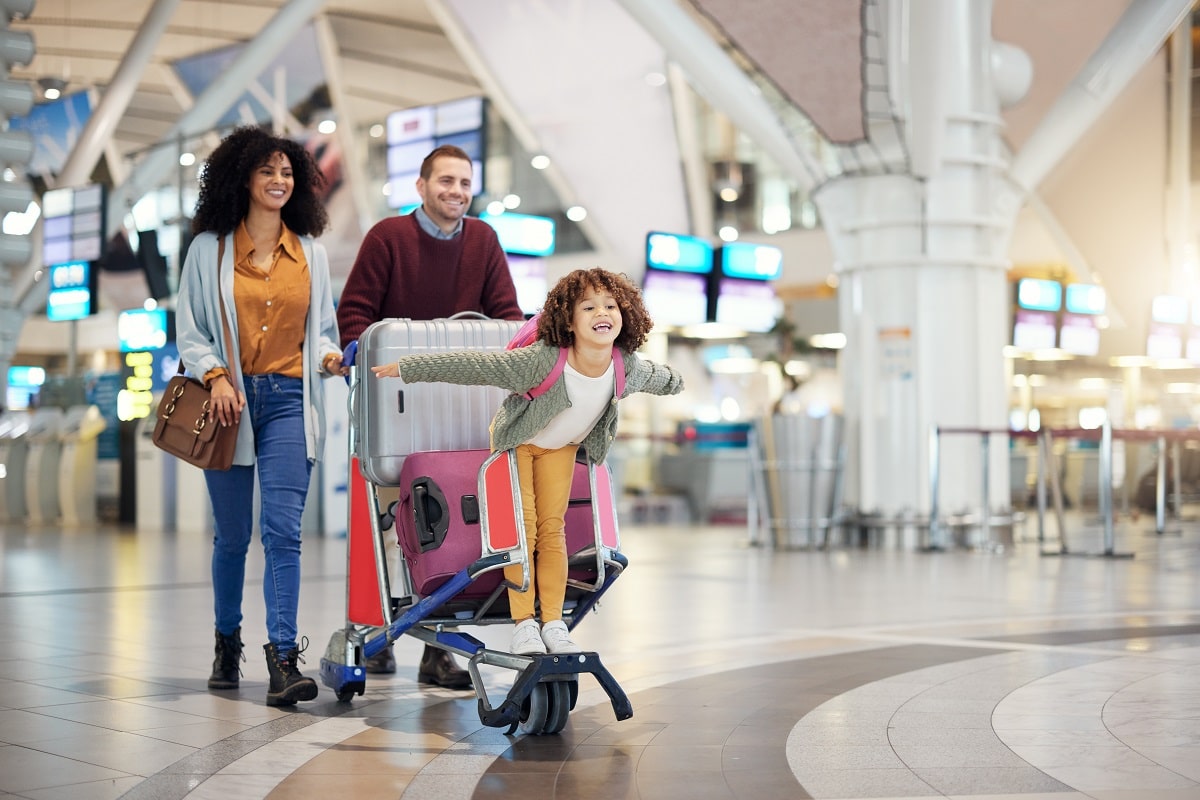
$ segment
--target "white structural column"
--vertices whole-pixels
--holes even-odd
[[[991,2],[976,0],[928,0],[888,6],[889,42],[897,42],[897,32],[907,32],[907,47],[891,47],[888,54],[891,89],[900,102],[910,160],[897,174],[835,177],[814,194],[834,250],[839,278],[840,315],[847,340],[842,362],[848,461],[846,499],[853,507],[887,516],[929,511],[928,461],[931,426],[998,428],[1006,426],[1007,402],[1002,350],[1007,341],[1006,251],[1017,207],[1010,197],[1003,208],[1006,161],[1000,135],[999,101],[992,80]],[[959,436],[942,441],[940,505],[944,511],[978,510],[981,499],[981,451],[978,438]],[[995,447],[990,463],[990,497],[1007,497],[1006,449]]]

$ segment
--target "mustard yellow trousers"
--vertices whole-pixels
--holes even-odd
[[[565,531],[565,514],[568,507],[578,445],[570,445],[556,449],[546,449],[527,444],[515,448],[523,508],[525,533],[530,557],[530,587],[527,593],[509,589],[508,596],[512,618],[517,622],[535,617],[535,599],[540,605],[541,623],[561,620],[567,580],[567,553]],[[520,587],[523,573],[519,566],[511,566],[504,569],[505,579]]]

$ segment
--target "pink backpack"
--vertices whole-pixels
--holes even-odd
[[[546,392],[557,380],[564,370],[567,361],[568,349],[561,347],[555,365],[542,382],[522,395],[528,400],[532,400]],[[510,350],[528,346],[538,340],[537,329],[541,312],[539,311],[526,321],[506,345],[506,349]],[[625,384],[623,357],[619,349],[614,347],[612,353],[614,362],[615,384],[615,395],[618,399],[624,394]]]

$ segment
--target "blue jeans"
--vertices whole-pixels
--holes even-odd
[[[212,570],[216,630],[228,635],[240,626],[246,560],[252,533],[255,470],[258,469],[261,509],[260,528],[265,557],[263,587],[268,638],[284,654],[296,646],[298,597],[300,584],[301,522],[312,466],[307,457],[303,423],[303,380],[275,374],[244,376],[246,401],[241,424],[253,426],[257,465],[245,466],[235,465],[228,471],[205,470],[205,477],[215,516],[215,528]]]

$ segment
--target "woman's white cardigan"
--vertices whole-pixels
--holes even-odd
[[[189,373],[199,378],[216,367],[226,367],[230,371],[235,389],[242,390],[236,308],[233,297],[233,233],[227,236],[224,251],[224,264],[220,271],[220,291],[224,298],[235,353],[227,353],[220,317],[220,302],[217,292],[217,269],[218,237],[210,231],[195,236],[189,248],[181,274],[176,313],[177,343],[181,359]],[[325,435],[324,391],[317,378],[328,377],[321,365],[328,354],[341,353],[332,297],[327,254],[323,246],[308,236],[299,236],[308,263],[311,290],[303,348],[303,405],[305,438],[308,459],[319,461],[323,452]],[[250,465],[255,463],[253,432],[247,416],[242,416],[233,464]]]

